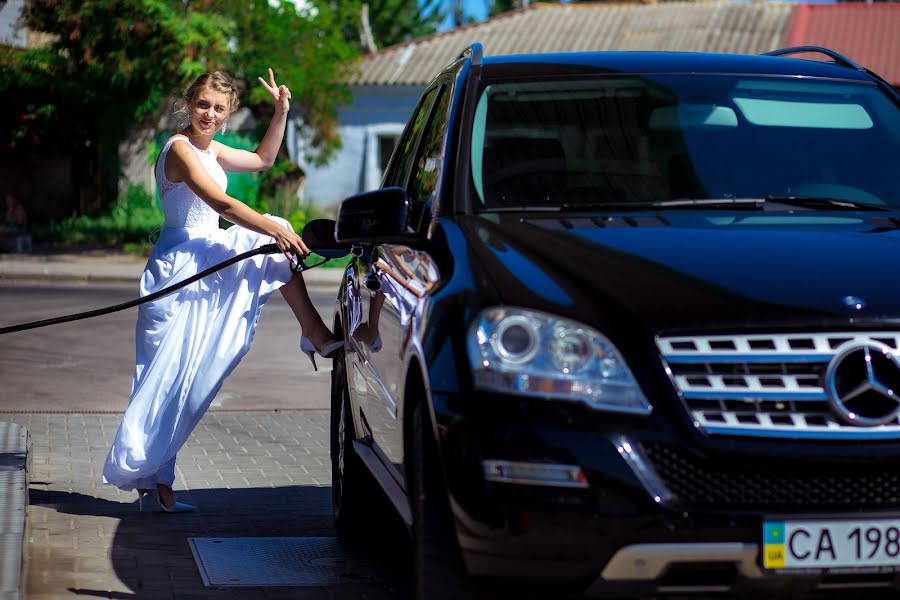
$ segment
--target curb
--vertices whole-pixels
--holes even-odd
[[[18,600],[24,598],[25,564],[23,552],[27,534],[28,485],[31,471],[29,462],[31,458],[29,447],[30,440],[26,428],[17,424],[0,422],[0,525],[0,593],[0,597],[11,600]]]

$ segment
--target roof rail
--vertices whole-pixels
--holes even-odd
[[[784,48],[764,53],[764,55],[773,56],[784,56],[801,53],[818,53],[823,54],[833,59],[836,63],[865,73],[866,69],[851,59],[840,53],[825,47],[815,46],[797,46],[793,47]]]
[[[472,65],[479,65],[482,63],[483,53],[483,48],[482,44],[478,42],[474,42],[463,50],[457,57],[457,60],[461,58],[465,58],[467,57],[471,59]]]

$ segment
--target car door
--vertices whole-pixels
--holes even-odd
[[[391,469],[402,486],[403,440],[399,399],[402,395],[404,353],[410,329],[410,322],[424,291],[430,285],[426,268],[410,269],[409,264],[430,264],[430,260],[413,258],[416,253],[408,247],[384,244],[376,247],[368,260],[357,260],[350,277],[354,282],[352,291],[348,285],[349,336],[354,363],[348,374],[361,411],[362,431],[371,437],[374,450]],[[418,230],[427,226],[431,216],[428,207],[439,178],[449,97],[448,86],[439,83],[425,93],[389,167],[383,186],[405,187],[410,195],[410,226]]]

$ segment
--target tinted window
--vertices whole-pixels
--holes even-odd
[[[427,123],[432,103],[437,92],[437,87],[424,96],[410,122],[404,137],[401,141],[401,153],[398,157],[397,163],[385,183],[386,186],[405,186],[414,161],[417,144],[421,134]]]
[[[440,175],[440,170],[443,160],[443,145],[450,101],[450,96],[446,88],[442,88],[441,94],[435,103],[432,115],[420,146],[416,163],[408,189],[411,206],[410,225],[418,230],[427,224],[428,216],[430,216],[429,201],[435,193]]]
[[[649,202],[688,198],[759,198],[769,196],[812,196],[900,206],[900,171],[893,164],[900,153],[900,111],[874,84],[750,76],[692,75],[614,77],[490,84],[481,93],[473,131],[472,170],[477,195],[487,207],[500,206]]]

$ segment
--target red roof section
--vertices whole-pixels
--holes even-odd
[[[900,86],[900,3],[881,3],[799,4],[795,6],[787,27],[785,46],[817,45],[830,48],[844,54],[856,62],[876,73],[896,87]],[[825,58],[820,55],[807,55],[811,58]]]

